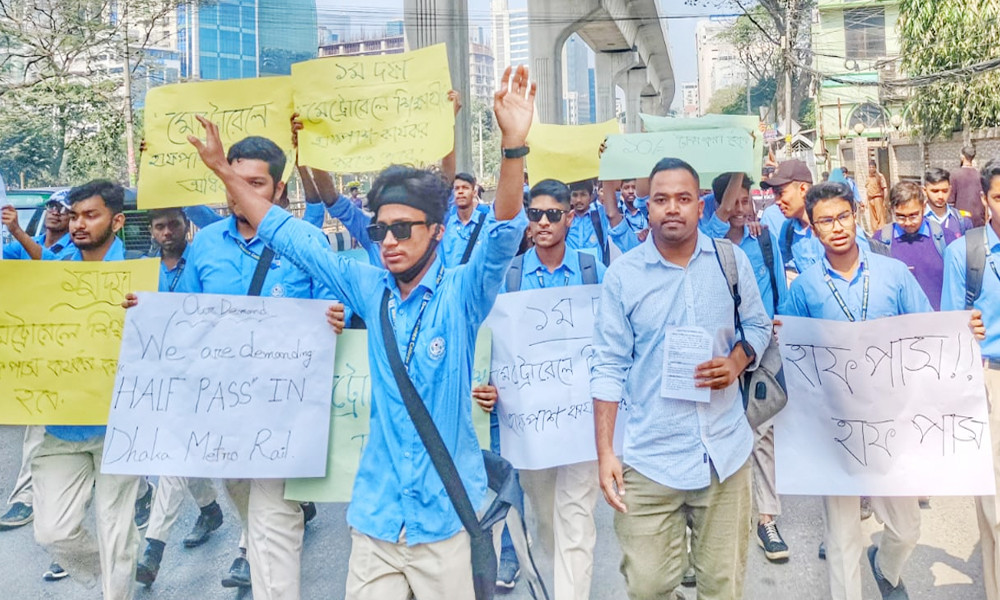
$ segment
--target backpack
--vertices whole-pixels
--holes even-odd
[[[794,236],[794,231],[792,227],[793,220],[789,219],[783,224],[780,237],[781,241],[782,258],[786,263],[793,259],[792,247]],[[888,244],[878,241],[868,236],[867,239],[870,249],[877,254],[888,257],[891,257],[890,249]]]
[[[968,230],[966,237],[966,283],[965,306],[966,310],[973,308],[974,303],[980,296],[982,289],[983,278],[986,261],[986,251],[987,245],[986,226]]]
[[[943,256],[946,245],[944,237],[944,232],[938,223],[928,220],[926,221],[929,225],[932,239],[939,256]],[[894,237],[894,225],[890,224],[882,227],[881,232],[882,243],[891,249],[892,241]]]
[[[769,274],[773,304],[773,312],[777,314],[779,303],[776,274],[773,253],[773,248],[769,231],[767,225],[761,225],[762,230],[760,235],[757,239],[759,245],[763,256],[764,262]]]
[[[586,252],[578,251],[579,265],[581,271],[582,281],[584,285],[598,283],[596,265],[596,258],[592,255]],[[520,290],[521,286],[524,254],[515,257],[512,262],[506,274],[505,284],[507,292],[515,292]]]
[[[609,251],[608,242],[602,227],[599,211],[597,210],[591,210],[590,215],[593,227],[595,231],[601,250],[604,264],[608,267],[609,261]]]
[[[787,389],[783,372],[780,351],[776,340],[772,334],[769,344],[760,358],[758,366],[754,371],[744,373],[740,379],[740,389],[747,419],[751,427],[756,429],[774,417],[787,403]],[[717,260],[726,279],[734,305],[734,323],[741,340],[746,341],[739,312],[741,301],[739,290],[739,275],[732,243],[725,239],[714,239],[713,243],[715,247]]]

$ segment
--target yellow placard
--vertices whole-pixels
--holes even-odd
[[[532,124],[527,140],[530,150],[526,158],[529,181],[532,185],[544,179],[554,179],[567,183],[598,177],[599,167],[599,149],[601,144],[608,135],[620,133],[618,121],[613,119],[602,123],[587,125],[557,125],[537,123]]]
[[[453,149],[454,109],[447,96],[451,86],[445,44],[440,44],[403,54],[353,57],[328,57],[292,64],[292,76],[295,80],[294,102],[305,126],[299,135],[299,160],[302,165],[339,173],[374,172],[392,164],[424,165],[438,161]]]
[[[159,259],[102,262],[52,261],[0,261],[0,281],[4,281],[4,292],[0,296],[0,424],[64,425],[97,425],[106,423],[115,379],[125,310],[120,305],[126,293],[133,291],[156,291],[159,274]]]
[[[263,136],[275,142],[290,158],[286,164],[285,177],[291,172],[294,153],[291,140],[292,78],[287,76],[184,83],[155,87],[146,94],[144,114],[144,131],[146,148],[141,157],[138,188],[138,206],[143,209],[225,203],[225,189],[222,183],[201,161],[196,150],[187,140],[188,134],[204,139],[204,129],[194,116],[202,115],[219,126],[220,136],[225,148],[249,136]]]

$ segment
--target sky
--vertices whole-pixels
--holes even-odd
[[[695,6],[687,6],[683,0],[660,0],[660,14],[666,17],[668,39],[678,92],[675,96],[674,105],[679,106],[679,91],[682,83],[697,81],[697,64],[695,58],[695,29],[697,21],[715,13],[730,12],[717,6],[727,4],[722,0],[706,0]],[[320,25],[328,17],[335,14],[345,14],[350,16],[353,30],[359,34],[363,29],[373,34],[380,33],[386,21],[402,18],[403,0],[317,0]],[[476,25],[484,27],[485,33],[489,36],[490,0],[469,0],[470,29],[474,34]],[[524,8],[527,0],[508,0],[511,9]]]

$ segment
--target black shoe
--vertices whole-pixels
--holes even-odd
[[[150,587],[157,577],[165,545],[164,542],[157,540],[149,540],[143,556],[137,565],[135,578],[137,582],[144,584],[147,588]]]
[[[235,559],[231,566],[227,577],[222,580],[221,585],[227,588],[242,587],[251,587],[251,576],[249,563],[243,555]]]
[[[28,524],[32,522],[34,517],[32,506],[21,502],[16,502],[11,505],[9,510],[0,518],[0,531],[11,530]]]
[[[184,547],[189,548],[194,548],[204,543],[208,538],[210,534],[221,526],[223,522],[223,514],[220,507],[216,501],[214,501],[206,506],[201,508],[201,512],[192,529],[183,540]]]
[[[818,552],[818,558],[821,560],[826,560],[827,556],[825,542],[820,542]]]
[[[134,519],[136,527],[141,530],[147,528],[149,521],[152,501],[155,490],[155,484],[148,482],[147,492],[135,502],[135,514]]]
[[[52,562],[49,567],[48,570],[43,573],[42,577],[44,581],[52,582],[61,580],[69,576],[69,573],[63,569],[61,567],[58,563]]]
[[[777,529],[776,522],[772,521],[765,523],[758,523],[757,530],[757,540],[758,544],[764,551],[766,558],[770,561],[786,561],[789,557],[789,549]]]
[[[317,515],[317,508],[314,502],[301,502],[300,505],[303,512],[304,518],[304,522],[307,523],[314,519]]]
[[[681,582],[681,586],[691,588],[696,587],[697,582],[696,577],[696,572],[694,567],[688,567],[684,573]]]
[[[900,579],[897,585],[893,586],[882,574],[877,565],[876,559],[878,547],[873,545],[868,548],[867,553],[874,577],[883,600],[909,600],[908,593],[902,580]]]

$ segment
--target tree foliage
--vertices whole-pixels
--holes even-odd
[[[902,71],[909,77],[928,75],[993,59],[1000,58],[1000,41],[989,24],[1000,22],[1000,2],[969,2],[962,0],[939,0],[932,2],[917,0],[901,0],[899,25]],[[926,137],[943,136],[964,128],[977,129],[1000,125],[1000,71],[993,70],[981,74],[939,79],[930,84],[912,88],[907,107],[910,123]]]

